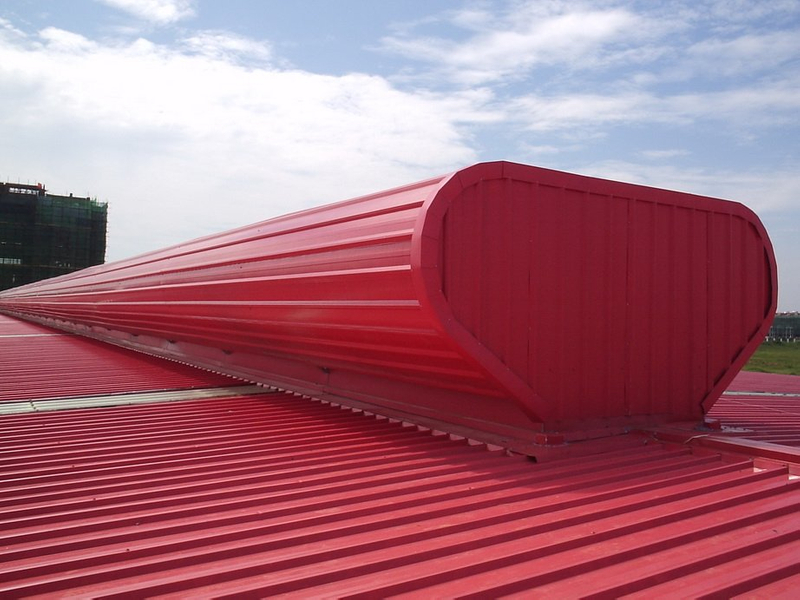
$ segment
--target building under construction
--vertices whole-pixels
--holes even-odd
[[[800,312],[795,311],[791,312],[776,313],[773,323],[767,336],[767,341],[796,341],[800,340]]]
[[[104,263],[105,257],[107,217],[107,204],[87,197],[64,196],[49,194],[42,184],[30,185],[15,183],[0,183],[0,290],[10,288]]]

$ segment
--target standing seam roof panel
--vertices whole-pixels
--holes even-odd
[[[104,343],[33,324],[21,322],[0,314],[0,403],[51,398],[66,398],[100,394],[104,395],[172,389],[196,389],[236,384],[229,376],[205,372],[196,368],[117,348]]]
[[[155,403],[0,415],[0,595],[12,597],[102,596],[121,597],[246,597],[284,595],[296,597],[479,596],[684,596],[749,594],[793,598],[800,573],[800,493],[797,455],[773,459],[765,444],[751,441],[744,452],[733,443],[707,448],[702,442],[723,435],[673,430],[677,444],[660,442],[668,430],[566,444],[545,463],[461,438],[291,394],[242,387],[205,390],[227,395],[194,401],[198,390],[168,390],[184,401],[158,402],[164,393],[141,393]],[[130,352],[64,334],[63,352],[91,342],[108,367],[131,360]],[[40,327],[0,317],[0,333],[24,334],[29,349],[52,339]],[[21,357],[20,367],[32,382],[50,369],[32,352]],[[737,387],[778,388],[763,376],[742,378]],[[85,360],[74,368],[91,378],[94,364]],[[719,402],[720,411],[743,396],[730,394]],[[44,377],[53,397],[58,395],[59,381]],[[0,348],[14,345],[14,338],[0,338]],[[110,394],[118,402],[137,394]],[[791,393],[780,399],[790,411]],[[8,402],[7,407],[37,402]]]
[[[294,596],[500,595],[540,591],[562,596],[583,591],[611,596],[647,590],[675,577],[686,586],[734,587],[741,593],[780,581],[797,573],[796,546],[800,536],[800,490],[785,466],[764,463],[756,470],[749,459],[694,451],[690,447],[661,444],[645,436],[629,436],[604,453],[537,464],[413,427],[282,394],[14,416],[0,419],[5,459],[0,464],[4,485],[0,534],[0,589],[11,595],[171,596]],[[740,571],[738,557],[763,555],[768,562],[760,572]]]

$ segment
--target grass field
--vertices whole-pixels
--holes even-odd
[[[783,342],[763,342],[743,369],[749,371],[795,375],[800,375],[800,342],[793,343]]]

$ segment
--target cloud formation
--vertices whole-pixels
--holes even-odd
[[[538,69],[553,67],[586,72],[599,67],[621,63],[641,62],[659,55],[660,51],[655,44],[672,29],[668,22],[657,21],[621,6],[596,7],[588,2],[548,2],[511,3],[505,8],[478,9],[469,8],[444,15],[450,24],[462,30],[464,34],[454,39],[415,34],[415,29],[405,29],[382,40],[384,50],[430,64],[437,76],[465,85],[482,85],[500,81],[525,79]]]
[[[796,126],[800,109],[800,2],[789,0],[764,4],[723,0],[671,1],[664,3],[553,0],[546,2],[514,2],[486,5],[477,4],[438,15],[436,19],[412,23],[383,38],[383,51],[402,54],[415,62],[403,74],[406,79],[434,87],[490,89],[493,95],[491,108],[504,116],[503,125],[515,124],[519,149],[566,147],[575,152],[574,142],[582,140],[586,149],[602,140],[608,145],[612,137],[644,127],[666,133],[668,127],[694,137],[701,129],[708,137],[707,144],[724,144],[725,152],[740,144],[756,148],[762,142],[771,150],[770,137],[782,133],[782,128]],[[674,160],[688,155],[685,151],[669,156]]]
[[[577,93],[558,95],[526,95],[508,100],[508,106],[515,119],[523,122],[528,129],[536,131],[570,130],[578,127],[587,132],[617,124],[656,123],[669,123],[677,125],[687,125],[700,120],[740,123],[748,128],[767,126],[772,127],[787,123],[793,123],[800,109],[800,86],[790,82],[780,83],[701,93],[682,93],[660,96],[652,92],[632,91],[621,94],[597,94]]]
[[[95,0],[101,3],[120,10],[145,21],[158,25],[168,25],[195,15],[194,0]]]

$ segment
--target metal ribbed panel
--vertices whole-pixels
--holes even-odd
[[[26,316],[50,320],[71,330],[201,365],[257,381],[317,392],[357,391],[363,396],[387,395],[402,403],[405,382],[436,387],[438,396],[428,393],[435,404],[443,387],[462,393],[502,395],[479,369],[465,361],[453,344],[439,334],[430,318],[421,311],[411,275],[411,238],[423,204],[443,177],[383,193],[291,215],[79,273],[0,294],[3,307]],[[387,378],[399,381],[401,393],[384,393],[393,389]]]
[[[0,402],[50,398],[58,398],[167,389],[184,389],[231,385],[231,378],[122,349],[92,340],[27,323],[0,314]]]
[[[727,434],[745,437],[750,440],[755,440],[800,448],[800,394],[791,396],[753,395],[724,396],[710,412],[709,417],[719,420]]]
[[[744,372],[737,377],[729,389],[709,413],[709,417],[719,421],[723,433],[727,436],[745,439],[765,444],[775,444],[800,449],[800,377],[796,376]]]
[[[699,419],[717,396],[761,340],[774,302],[769,242],[757,218],[740,205],[724,201],[510,165],[494,177],[460,177],[447,184],[457,186],[441,225],[443,289],[456,320],[536,392],[536,412],[553,426],[569,427],[567,422],[617,416],[671,415],[679,419]],[[447,185],[438,197],[448,196]]]
[[[738,374],[728,389],[728,392],[773,393],[777,395],[782,394],[800,394],[800,376],[776,374],[769,374],[754,372],[743,372]]]
[[[0,340],[7,340],[3,343],[10,343],[10,339],[25,336],[35,336],[54,335],[62,333],[51,329],[0,314]]]
[[[800,568],[796,557],[800,540],[800,482],[790,479],[786,466],[764,464],[757,470],[746,458],[727,458],[628,436],[615,451],[541,464],[488,451],[483,447],[284,394],[267,396],[2,417],[0,421],[2,496],[0,500],[0,589],[6,595],[254,597],[287,594],[302,597],[474,596],[483,597],[537,593],[560,597],[599,593],[607,597],[664,589],[746,592],[766,586],[773,590]]]
[[[381,371],[390,366],[409,376],[417,374],[424,378],[455,376],[471,377],[452,350],[440,342],[420,313],[412,288],[409,271],[411,234],[422,203],[438,180],[383,194],[274,220],[83,273],[26,288],[10,295],[7,306],[30,310],[33,314],[179,342],[203,344],[232,354],[238,352],[304,357],[329,368],[355,362],[365,371]],[[126,338],[131,345],[144,344],[141,340]],[[426,357],[422,369],[419,356]]]
[[[401,188],[276,219],[105,266],[0,294],[1,307],[27,318],[42,319],[72,331],[234,375],[241,378],[308,394],[345,398],[355,402],[377,404],[391,414],[476,430],[489,427],[495,437],[531,439],[537,427],[478,363],[464,355],[420,304],[420,291],[412,276],[412,237],[423,214],[423,206],[447,176]]]

